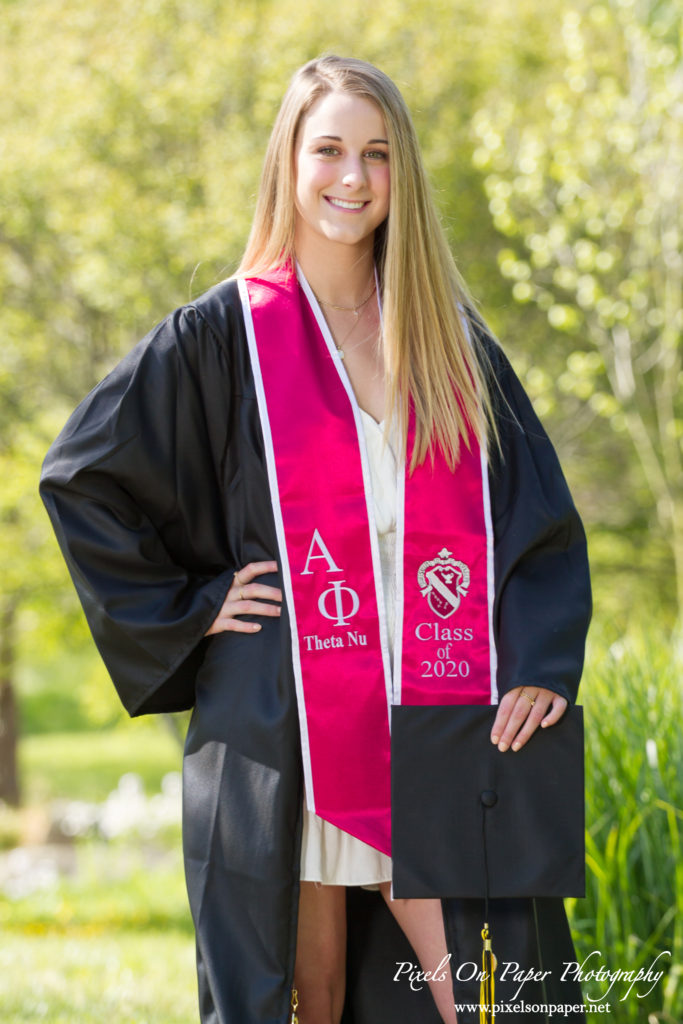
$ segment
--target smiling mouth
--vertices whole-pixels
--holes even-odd
[[[338,208],[348,210],[358,210],[363,208],[368,205],[369,201],[355,201],[345,200],[335,197],[325,196],[325,199],[332,205]]]

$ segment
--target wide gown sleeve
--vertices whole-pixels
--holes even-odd
[[[586,634],[590,620],[592,604],[585,533],[554,450],[523,389],[502,351],[497,347],[488,350],[497,383],[492,386],[502,452],[493,454],[490,475],[495,549],[495,576],[494,627],[498,656],[498,696],[517,686],[535,686],[547,688],[575,702],[583,665]]]
[[[41,493],[97,645],[123,703],[131,715],[188,708],[194,701],[194,675],[203,656],[205,633],[217,615],[235,571],[226,561],[218,487],[221,453],[227,443],[230,392],[226,354],[200,314],[190,306],[171,315],[142,341],[78,407],[47,454],[41,479]]]

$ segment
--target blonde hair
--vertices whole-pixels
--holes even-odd
[[[303,117],[320,97],[332,91],[351,93],[374,102],[383,114],[389,146],[390,172],[390,201],[388,218],[374,233],[375,258],[382,291],[384,352],[386,375],[386,417],[389,424],[398,412],[404,450],[410,401],[415,405],[416,433],[410,466],[411,471],[439,446],[452,469],[458,462],[462,440],[469,447],[470,428],[478,440],[498,439],[484,365],[488,363],[478,338],[481,322],[474,319],[475,306],[457,269],[436,213],[411,116],[397,87],[382,71],[361,60],[327,55],[307,63],[295,73],[274,124],[266,154],[255,214],[249,239],[237,276],[258,276],[294,258],[295,206],[294,156],[297,134]]]

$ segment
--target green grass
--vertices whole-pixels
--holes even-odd
[[[147,931],[162,930],[183,933],[188,941],[192,941],[192,925],[184,883],[180,834],[170,849],[153,842],[95,841],[80,842],[69,851],[74,860],[71,872],[56,885],[40,889],[17,900],[0,896],[0,931],[5,935],[18,933],[104,934],[110,930]]]
[[[149,845],[128,846],[123,843],[80,843],[75,850],[79,863],[73,877],[62,880],[58,885],[17,900],[0,899],[0,1020],[5,1024],[44,1022],[51,1024],[192,1024],[198,1020],[193,933],[185,890],[179,839],[170,852]]]
[[[178,932],[92,931],[79,929],[65,934],[4,934],[0,940],[0,1019],[5,1024],[196,1024],[198,1018],[193,940]]]
[[[147,792],[158,791],[162,777],[169,771],[181,771],[182,751],[174,736],[157,721],[133,720],[109,731],[41,734],[27,736],[20,741],[19,756],[25,804],[34,804],[57,798],[79,799],[93,801],[103,800],[116,786],[121,776],[130,771],[141,776]]]
[[[665,968],[665,977],[643,999],[636,996],[638,989],[644,994],[650,985],[639,985],[622,1001],[630,983],[620,981],[612,991],[611,1024],[678,1022],[683,1018],[683,922],[679,911],[683,906],[683,862],[680,849],[683,836],[683,693],[681,689],[681,667],[664,641],[634,636],[606,651],[594,643],[581,693],[586,715],[587,899],[572,902],[570,908],[579,961],[596,949],[601,953],[590,966],[605,964],[609,970],[646,970],[662,952],[655,970]],[[595,998],[606,992],[605,982],[585,985],[586,992]]]
[[[123,837],[108,843],[90,839],[62,849],[62,856],[73,860],[71,873],[54,885],[15,899],[0,896],[0,1022],[6,1024],[191,1024],[198,1021],[193,931],[183,876],[180,829],[174,826],[151,840]],[[25,792],[32,805],[56,798],[101,801],[116,787],[121,775],[131,770],[142,777],[148,795],[156,792],[165,773],[180,769],[181,753],[177,743],[157,722],[133,722],[109,732],[41,735],[24,738],[20,747]]]

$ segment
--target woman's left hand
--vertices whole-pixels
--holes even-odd
[[[491,733],[491,740],[502,753],[511,747],[513,751],[519,750],[528,740],[539,726],[546,727],[555,724],[562,716],[568,704],[567,700],[551,690],[531,686],[527,687],[517,687],[507,692],[501,700]]]

